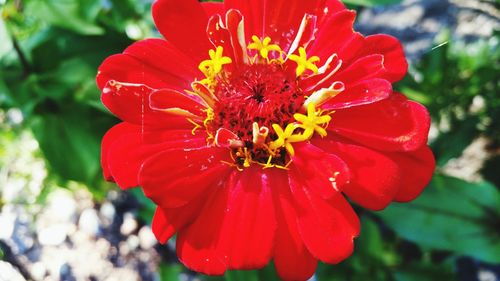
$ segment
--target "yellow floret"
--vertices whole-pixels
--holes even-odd
[[[215,50],[211,49],[209,52],[210,59],[202,61],[199,65],[199,70],[203,72],[207,78],[207,79],[202,80],[202,83],[205,84],[209,82],[217,75],[221,72],[224,65],[232,63],[231,57],[223,56],[223,46],[218,46]]]
[[[260,38],[254,35],[253,37],[252,35],[252,40],[253,42],[249,44],[247,48],[251,50],[255,50],[259,51],[259,53],[264,59],[268,59],[270,50],[271,51],[275,51],[281,53],[281,49],[278,45],[274,44],[270,44],[271,40],[271,38],[269,37],[265,37],[261,42]]]
[[[307,139],[311,138],[314,132],[318,133],[322,137],[324,137],[328,134],[324,127],[326,127],[331,120],[331,116],[327,115],[322,115],[322,111],[316,111],[314,104],[310,103],[307,107],[307,116],[299,113],[294,114],[294,119],[301,123],[296,126],[305,130],[302,134],[303,138]]]
[[[309,58],[307,58],[307,56],[305,48],[301,47],[299,49],[299,55],[291,54],[288,58],[293,61],[297,63],[297,67],[296,72],[297,77],[302,75],[306,70],[310,70],[314,73],[317,74],[319,69],[315,64],[321,60],[318,56],[313,56]]]

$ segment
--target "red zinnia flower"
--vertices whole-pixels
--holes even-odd
[[[153,222],[153,230],[162,244],[177,232],[177,254],[186,267],[207,274],[222,274],[229,269],[253,269],[263,267],[272,259],[280,277],[286,280],[305,280],[314,273],[318,260],[328,263],[337,263],[348,257],[353,249],[353,240],[359,233],[359,220],[344,195],[363,207],[375,210],[383,209],[392,201],[409,201],[419,195],[430,179],[434,168],[434,158],[426,143],[430,120],[424,107],[393,91],[391,84],[401,79],[408,69],[401,45],[395,38],[385,35],[363,36],[353,31],[355,12],[348,10],[337,0],[227,0],[223,3],[199,3],[195,0],[157,0],[153,6],[153,15],[157,28],[166,39],[149,39],[135,43],[120,54],[109,57],[100,67],[96,82],[102,92],[102,101],[111,112],[124,121],[111,129],[104,138],[102,145],[102,164],[106,178],[125,188],[139,186],[158,206]]]

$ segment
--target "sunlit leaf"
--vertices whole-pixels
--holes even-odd
[[[373,220],[363,215],[362,220],[361,235],[355,241],[355,249],[353,255],[338,265],[334,265],[320,264],[317,273],[317,279],[320,281],[342,281],[346,280],[359,281],[367,280],[378,281],[382,281],[391,280],[392,276],[392,269],[397,262],[398,258],[395,253],[395,249],[383,240],[379,227]]]
[[[79,2],[68,0],[39,0],[37,1],[28,1],[26,9],[26,13],[31,14],[41,20],[46,21],[54,25],[66,28],[81,34],[92,35],[104,34],[104,29],[95,24],[92,18],[85,18],[84,10],[91,11],[93,9],[83,9]],[[87,16],[96,16],[91,14],[87,13]],[[100,1],[94,1],[98,3]]]
[[[180,280],[179,276],[181,272],[182,268],[182,266],[178,264],[168,264],[164,262],[162,262],[159,269],[160,281],[175,281]]]
[[[93,110],[82,107],[78,107],[70,104],[66,105],[52,104],[45,105],[44,111],[51,107],[54,113],[47,113],[35,117],[32,123],[32,128],[35,136],[52,170],[64,179],[78,181],[88,183],[93,183],[96,179],[101,177],[100,162],[100,143],[103,132],[110,122],[110,120],[107,116]]]
[[[488,262],[496,263],[500,262],[500,235],[498,231],[500,224],[500,192],[492,185],[486,182],[478,183],[469,183],[459,179],[444,176],[436,175],[428,188],[418,199],[411,203],[401,204],[393,204],[384,211],[377,213],[384,221],[390,227],[403,237],[423,247],[452,251],[458,254],[469,255]]]
[[[1,58],[7,53],[12,50],[12,45],[11,40],[9,36],[3,19],[1,17],[0,20],[0,42],[2,42],[0,45],[0,58]],[[2,9],[1,8],[0,11],[0,15],[2,11]]]

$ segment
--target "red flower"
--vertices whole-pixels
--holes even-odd
[[[385,35],[363,36],[353,31],[355,12],[348,10],[338,0],[227,0],[223,3],[199,3],[195,0],[157,0],[153,6],[153,17],[160,32],[166,39],[149,39],[135,43],[120,54],[109,57],[100,67],[97,81],[105,106],[123,121],[107,133],[102,142],[102,165],[105,177],[123,188],[139,186],[158,206],[153,222],[153,230],[162,244],[177,232],[177,254],[186,267],[207,274],[221,274],[230,269],[253,269],[263,267],[272,259],[281,278],[288,280],[305,280],[314,273],[318,260],[328,263],[339,263],[353,252],[353,240],[359,233],[359,220],[344,195],[363,207],[374,210],[384,209],[391,201],[410,201],[419,195],[430,179],[434,168],[434,158],[426,143],[430,120],[424,107],[393,91],[391,84],[401,79],[408,69],[401,45],[395,38]]]

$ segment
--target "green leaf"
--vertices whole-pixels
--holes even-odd
[[[405,269],[399,270],[395,273],[395,277],[396,281],[413,281],[432,280],[449,281],[453,281],[457,280],[453,273],[451,268],[448,266],[429,264],[413,263],[406,267]]]
[[[203,276],[202,280],[207,281],[224,281],[227,280],[223,277],[225,276],[210,276],[204,275],[206,276]]]
[[[30,14],[36,17],[40,20],[45,21],[53,25],[69,29],[78,33],[88,35],[95,35],[104,34],[104,29],[100,27],[93,22],[97,14],[95,11],[95,4],[90,3],[85,7],[89,8],[84,10],[85,6],[80,4],[79,1],[65,0],[39,0],[35,1],[28,1],[25,14]],[[92,18],[85,18],[89,16]],[[93,1],[98,3],[98,1]]]
[[[32,129],[43,153],[51,167],[52,171],[58,174],[62,179],[69,180],[73,180],[94,185],[97,179],[101,179],[100,158],[100,142],[105,130],[111,126],[111,118],[93,109],[74,104],[58,104],[54,102],[48,102],[40,106],[37,110],[43,112],[43,115],[37,115],[31,124]],[[48,113],[51,109],[54,113]]]
[[[98,66],[102,63],[105,58],[113,54],[122,52],[132,41],[122,34],[111,31],[107,31],[105,35],[97,36],[80,35],[70,31],[58,28],[52,27],[39,32],[26,43],[26,49],[30,50],[31,56],[37,72],[41,72],[46,73],[54,70],[68,60],[81,60],[85,65],[92,66],[95,72]]]
[[[274,264],[273,262],[270,262],[266,267],[258,271],[259,280],[272,281],[280,281],[280,278],[279,278],[275,269]]]
[[[226,281],[259,281],[258,271],[229,271],[225,273],[225,277]]]
[[[424,247],[452,251],[458,254],[468,255],[489,262],[496,263],[500,262],[500,236],[498,232],[500,221],[500,192],[492,185],[486,182],[478,183],[469,183],[456,178],[436,175],[427,189],[418,199],[411,203],[401,204],[393,204],[384,211],[377,213],[387,225],[396,231],[399,235]]]
[[[228,271],[222,276],[203,276],[202,280],[207,281],[278,281],[280,280],[276,272],[272,261],[265,268],[258,270],[250,270],[246,271],[244,270],[239,271],[235,270]]]
[[[0,108],[8,107],[12,107],[13,103],[11,91],[10,91],[5,82],[3,79],[4,78],[3,71],[0,70]]]
[[[476,117],[470,117],[460,122],[454,122],[454,129],[450,131],[445,133],[441,133],[436,140],[432,142],[431,146],[435,156],[437,165],[440,166],[444,166],[449,160],[453,158],[458,157],[462,154],[466,147],[469,146],[477,135],[478,131],[476,127],[478,121]]]
[[[394,248],[390,247],[387,242],[383,240],[378,224],[365,215],[360,218],[362,223],[360,236],[355,241],[355,248],[353,255],[338,265],[331,265],[320,263],[316,275],[318,281],[363,281],[367,280],[376,281],[383,281],[392,280],[392,269],[398,260]]]
[[[2,42],[0,45],[0,59],[6,54],[12,50],[13,46],[3,19],[0,16],[0,42]],[[0,14],[1,14],[3,9],[0,9]]]
[[[182,266],[178,264],[168,264],[164,262],[162,262],[159,269],[160,279],[162,281],[175,281],[180,280],[179,276],[182,270]]]

